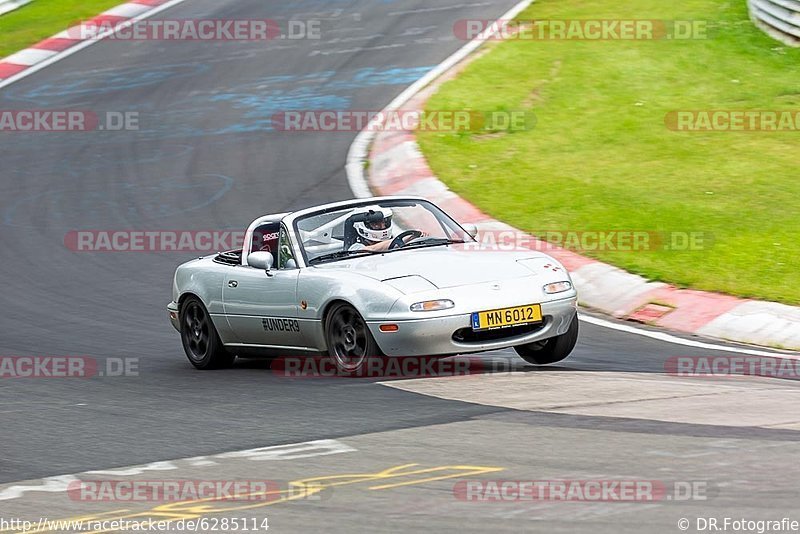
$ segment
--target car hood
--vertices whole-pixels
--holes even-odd
[[[453,245],[401,251],[358,257],[317,266],[324,269],[341,270],[357,273],[378,280],[392,282],[405,277],[421,277],[437,288],[441,289],[517,278],[536,275],[541,269],[536,268],[555,260],[544,254],[533,251],[487,251],[465,250],[463,245]]]

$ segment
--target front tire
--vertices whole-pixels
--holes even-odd
[[[203,303],[197,297],[190,297],[181,305],[180,314],[181,337],[184,350],[189,360],[195,368],[202,370],[216,369],[228,367],[232,364],[236,356],[226,351],[221,341],[214,325]]]
[[[574,348],[577,342],[579,327],[577,314],[573,319],[566,333],[558,336],[541,341],[515,347],[514,348],[518,355],[528,363],[536,365],[542,365],[549,364],[561,361],[568,357]]]
[[[327,315],[325,329],[326,342],[329,356],[340,373],[347,375],[357,374],[364,369],[369,358],[383,356],[364,320],[354,307],[345,303],[340,303],[334,305]]]

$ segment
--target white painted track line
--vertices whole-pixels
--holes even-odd
[[[621,324],[584,314],[579,314],[580,320],[593,325],[626,333],[645,337],[669,343],[708,350],[751,355],[756,356],[775,357],[787,359],[800,359],[800,355],[788,352],[776,352],[740,347],[725,346],[711,343],[686,339],[668,334],[664,332],[659,332],[641,329],[630,325]]]

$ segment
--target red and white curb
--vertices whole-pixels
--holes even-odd
[[[87,35],[82,38],[77,38],[85,33],[80,26],[70,28],[40,42],[0,60],[0,89],[76,52],[112,34],[122,25],[147,18],[186,0],[132,0],[108,10],[84,22],[86,25],[93,24],[99,27],[112,28],[96,35]]]
[[[543,250],[561,262],[570,272],[579,294],[579,303],[583,306],[620,318],[678,331],[731,341],[792,350],[800,350],[800,308],[776,303],[742,299],[722,294],[677,288],[668,284],[651,281],[618,268],[558,247],[543,243],[530,236],[531,249]],[[351,189],[358,198],[376,195],[419,195],[430,199],[461,222],[476,224],[480,232],[511,232],[515,235],[524,235],[522,231],[494,219],[454,193],[434,175],[418,146],[413,131],[381,131],[372,123],[356,139],[351,147],[346,168]],[[487,36],[482,34],[406,90],[386,107],[384,111],[422,111],[425,102],[443,80],[445,74],[452,75],[456,67],[485,41]],[[500,19],[511,19],[530,4],[533,0],[524,0]],[[365,174],[365,162],[369,163],[369,172]]]

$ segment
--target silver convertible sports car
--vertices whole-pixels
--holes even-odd
[[[568,272],[553,258],[532,250],[487,250],[475,239],[476,229],[471,225],[462,226],[428,200],[412,197],[382,197],[333,203],[297,211],[260,217],[247,228],[242,249],[197,259],[179,266],[174,276],[173,299],[168,306],[169,319],[181,335],[183,347],[191,363],[200,370],[229,366],[237,355],[327,355],[341,372],[357,372],[369,357],[417,356],[421,357],[463,354],[512,347],[528,363],[548,364],[568,357],[577,340],[576,293]]]

